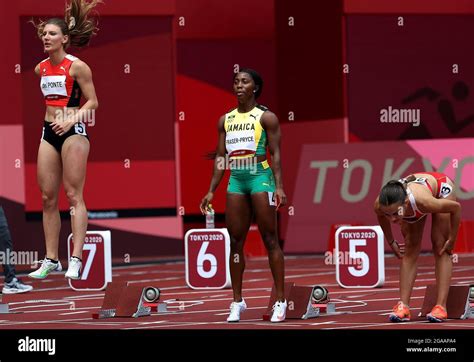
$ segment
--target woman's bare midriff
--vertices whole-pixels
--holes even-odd
[[[73,116],[78,110],[79,112],[79,107],[65,107],[47,106],[46,109],[45,116],[45,120],[50,123],[56,120],[61,121],[63,121]]]

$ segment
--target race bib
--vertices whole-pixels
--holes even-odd
[[[444,183],[441,183],[439,191],[439,197],[445,198],[449,196],[452,192],[453,190],[452,186],[447,183],[443,182]]]
[[[427,178],[421,177],[418,178],[417,177],[415,181],[412,182],[423,184],[426,184],[427,182]]]
[[[74,125],[75,129],[75,133],[81,135],[86,135],[86,125],[81,122],[79,123],[77,123]]]
[[[255,138],[255,132],[252,130],[244,130],[246,131],[232,132],[227,132],[226,137],[226,149],[230,157],[235,156],[241,156],[249,154],[254,154],[256,150]]]
[[[53,76],[43,76],[41,79],[41,89],[45,97],[52,95],[63,96],[67,96],[66,81],[66,75],[62,75],[58,76],[57,75]]]
[[[274,206],[278,205],[276,203],[276,196],[274,192],[268,192],[269,204],[270,206]]]

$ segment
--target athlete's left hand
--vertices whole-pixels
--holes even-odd
[[[283,189],[281,188],[277,188],[275,192],[275,194],[277,201],[277,205],[276,209],[278,210],[279,207],[282,206],[286,205],[287,201],[287,198],[285,193]]]
[[[449,238],[445,243],[443,247],[439,253],[440,257],[441,256],[446,252],[448,255],[452,255],[452,251],[454,247],[455,242],[452,240],[456,240],[453,238]]]
[[[57,121],[56,120],[51,123],[51,126],[53,130],[57,135],[61,136],[68,132],[71,129],[75,122],[73,120]]]

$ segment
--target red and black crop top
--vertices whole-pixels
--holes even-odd
[[[78,83],[71,76],[69,72],[71,66],[75,60],[79,59],[71,55],[67,54],[61,63],[53,65],[48,58],[40,62],[41,87],[45,100],[46,106],[67,107],[79,107],[82,92]]]

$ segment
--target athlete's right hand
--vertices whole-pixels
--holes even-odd
[[[214,192],[208,192],[204,198],[202,200],[200,205],[200,209],[202,214],[205,215],[208,209],[208,206],[212,199],[214,194],[212,193]]]
[[[404,243],[400,243],[400,245],[395,239],[391,242],[388,243],[395,254],[399,259],[402,259],[404,254],[405,249],[405,245]]]

